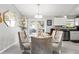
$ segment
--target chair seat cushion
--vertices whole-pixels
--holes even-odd
[[[31,44],[29,43],[23,43],[24,49],[29,50],[31,48]]]
[[[52,42],[52,46],[55,48],[57,48],[59,44],[58,42],[54,42],[53,44]]]

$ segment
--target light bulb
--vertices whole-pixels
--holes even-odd
[[[41,15],[35,15],[35,18],[43,18],[43,16]]]

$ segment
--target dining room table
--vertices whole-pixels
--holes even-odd
[[[42,33],[41,35],[36,35],[31,37],[31,48],[32,46],[31,53],[34,54],[52,54],[52,36],[50,36],[50,35],[46,33]]]

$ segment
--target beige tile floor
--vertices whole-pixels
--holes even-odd
[[[75,43],[70,41],[63,41],[62,46],[62,54],[79,54],[79,43]],[[22,54],[22,52],[19,47],[19,44],[17,44],[13,46],[2,53],[3,54]]]

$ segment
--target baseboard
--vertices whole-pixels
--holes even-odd
[[[18,42],[15,42],[11,44],[2,50],[1,49],[0,54],[11,47],[17,43]]]

